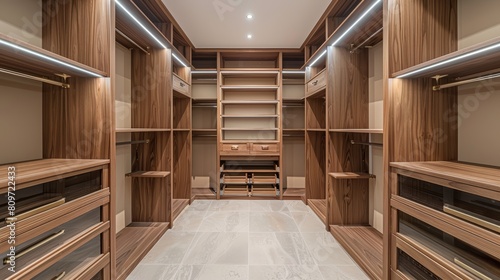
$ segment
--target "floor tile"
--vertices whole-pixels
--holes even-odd
[[[227,211],[236,212],[234,211],[241,212],[248,212],[249,210],[250,201],[246,200],[220,200],[216,202],[218,203],[212,203],[209,208],[209,211]]]
[[[206,211],[183,211],[180,215],[174,222],[174,225],[171,230],[174,231],[182,231],[197,232],[204,218],[207,213]]]
[[[212,200],[196,200],[192,202],[186,210],[189,211],[206,211],[209,209],[210,205],[212,202]]]
[[[183,264],[224,264],[233,265],[248,264],[248,233],[232,233],[210,232],[199,232],[183,261]]]
[[[143,280],[147,279],[164,280],[170,280],[175,274],[178,268],[178,265],[149,265],[140,263],[127,278],[127,280]]]
[[[330,233],[326,232],[321,233],[302,233],[305,242],[310,252],[318,265],[354,265],[354,262],[341,246],[333,237]]]
[[[202,223],[199,229],[200,232],[249,232],[249,212],[238,212],[216,211],[210,211],[204,218]]]
[[[290,213],[284,212],[251,212],[250,215],[250,232],[295,232],[299,230],[293,218]]]
[[[227,280],[248,280],[248,265],[241,265],[237,266],[233,265],[184,265],[179,268],[177,273],[173,279],[178,280],[220,280],[218,279]]]
[[[315,263],[306,246],[299,232],[290,233],[282,232],[276,233],[250,233],[249,238],[249,263],[252,265],[269,265],[292,264],[314,265]]]
[[[350,266],[318,266],[323,276],[324,280],[369,280],[370,278],[364,273],[362,269],[357,266],[354,265]]]
[[[254,201],[250,201],[250,211],[253,212],[289,212],[289,210],[285,201],[267,200],[258,200]]]
[[[140,263],[147,264],[181,264],[187,250],[195,237],[196,233],[192,232],[182,232],[168,231],[155,245],[144,258]]]
[[[309,212],[311,211],[309,207],[306,205],[300,200],[287,200],[285,202],[289,211],[294,212]]]
[[[292,212],[291,214],[294,220],[298,227],[299,231],[304,232],[326,232],[325,225],[318,217],[315,213],[309,212]]]
[[[316,265],[304,266],[306,265],[283,265],[269,266],[261,265],[263,266],[258,266],[250,265],[250,280],[324,280],[319,269]]]

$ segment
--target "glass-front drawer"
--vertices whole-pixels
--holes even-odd
[[[97,236],[73,252],[38,275],[31,279],[35,280],[58,279],[73,279],[83,273],[87,268],[101,257],[101,236]],[[90,279],[92,280],[103,279],[102,272]]]
[[[405,252],[400,249],[397,249],[397,262],[398,264],[397,269],[407,276],[408,278],[418,280],[443,280],[436,275]]]
[[[398,191],[400,196],[437,210],[467,221],[492,231],[500,233],[500,201],[485,197],[450,188],[424,181],[401,175],[398,175]]]
[[[3,258],[0,270],[0,279],[7,279],[7,277],[12,276],[12,271],[8,271],[10,267],[15,266],[15,271],[19,271],[31,265],[36,261],[40,260],[43,256],[66,243],[79,234],[100,223],[102,218],[101,215],[101,208],[99,207],[53,229],[39,235],[21,244],[15,244],[14,255],[10,249],[1,254]],[[15,255],[15,259],[10,256]]]
[[[2,194],[0,198],[0,227],[6,226],[8,220],[14,220],[18,221],[53,208],[97,191],[102,188],[101,170],[85,173],[38,185],[18,190],[15,193],[15,216],[11,217],[9,209],[9,198],[7,194]]]
[[[447,233],[399,210],[398,215],[398,233],[410,239],[424,247],[429,249],[436,255],[443,259],[455,269],[471,277],[473,279],[500,279],[500,260]],[[411,268],[411,266],[406,258],[402,263]],[[434,278],[420,278],[416,277],[416,279],[436,279]],[[406,269],[411,272],[412,270],[408,268]],[[424,270],[423,275],[427,274]],[[401,265],[398,262],[398,267]]]

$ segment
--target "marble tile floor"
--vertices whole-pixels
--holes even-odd
[[[171,280],[272,280],[287,279],[294,280],[346,280],[350,279],[357,280],[369,279],[325,228],[317,216],[301,201],[196,200],[184,210],[174,223],[174,227],[165,234],[140,263],[127,279],[152,280],[162,279]]]

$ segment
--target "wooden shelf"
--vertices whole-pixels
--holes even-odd
[[[333,177],[335,179],[367,179],[376,178],[376,176],[372,174],[357,172],[337,172],[333,173],[329,173],[329,176]]]
[[[321,220],[326,226],[327,223],[326,216],[327,212],[326,199],[308,199],[307,201],[309,206],[313,211]]]
[[[225,104],[232,105],[240,105],[257,104],[277,104],[280,102],[276,100],[247,100],[237,101],[229,100],[228,100],[221,101],[221,104],[227,105]]]
[[[222,172],[220,173],[279,173],[279,170],[273,169],[239,169],[231,170],[225,169],[220,171]]]
[[[279,74],[279,71],[277,70],[254,70],[256,71],[250,70],[221,70],[221,74],[224,75],[232,76],[247,75],[266,75],[275,76]]]
[[[315,132],[326,132],[326,129],[324,128],[318,128],[320,129],[312,128],[308,128],[305,130]]]
[[[192,130],[189,128],[174,128],[173,131],[176,132],[189,132]]]
[[[254,91],[261,90],[275,90],[279,88],[279,86],[277,85],[223,85],[222,84],[221,89],[226,90],[250,90]]]
[[[305,129],[303,128],[283,128],[282,131],[285,132],[291,132],[304,133],[305,131]]]
[[[444,75],[446,74],[452,77],[460,77],[495,69],[500,68],[500,37],[495,38],[469,47],[468,47],[434,59],[425,62],[403,70],[393,73],[391,77],[397,77],[409,74],[417,70],[418,72],[404,77],[411,78],[431,77],[437,75]],[[459,57],[491,47],[490,50],[481,52],[480,55],[475,55],[462,59]],[[457,59],[452,62],[446,62],[453,59]]]
[[[390,163],[391,167],[440,178],[460,183],[471,185],[496,191],[498,191],[500,187],[500,168],[487,167],[465,163],[445,161],[429,161],[425,162],[394,162]]]
[[[221,115],[222,118],[275,118],[279,117],[279,115]]]
[[[192,199],[214,199],[216,198],[216,194],[212,189],[208,188],[192,188],[191,191],[192,195]]]
[[[279,68],[220,68],[221,72],[236,72],[238,71],[250,73],[261,72],[277,72],[281,69]]]
[[[117,279],[125,279],[133,270],[141,260],[145,256],[168,229],[169,223],[143,223],[135,222],[120,231],[116,236],[116,253],[117,257],[116,262]]]
[[[195,132],[217,132],[217,128],[208,128],[210,129],[205,128],[201,129],[203,128],[193,128],[192,131]]]
[[[382,279],[383,275],[383,243],[382,234],[370,226],[344,226],[330,225],[330,231],[333,236],[344,248],[365,272],[373,279]]]
[[[226,131],[277,131],[280,129],[276,128],[221,128],[221,130]]]
[[[166,128],[116,128],[115,132],[118,133],[132,133],[151,132],[168,132],[172,129]]]
[[[283,193],[283,197],[289,197],[300,198],[305,197],[305,192],[306,194],[305,188],[286,188]]]
[[[2,55],[0,58],[0,66],[6,68],[25,73],[49,77],[56,77],[55,74],[65,74],[77,77],[105,77],[109,76],[108,73],[96,69],[41,48],[11,37],[4,34],[0,33],[0,51]],[[46,57],[45,59],[32,53],[35,53]],[[83,70],[78,70],[73,67],[79,68]],[[54,60],[59,62],[61,63],[54,62]]]
[[[186,207],[189,205],[189,199],[172,199],[172,220],[175,221],[175,220],[184,209]]]
[[[347,133],[361,133],[378,134],[383,134],[383,129],[331,129],[328,131],[332,132]]]
[[[137,172],[128,173],[124,176],[135,178],[164,178],[168,177],[171,173],[167,171],[135,171]]]
[[[66,159],[42,159],[32,161],[22,162],[3,165],[0,166],[0,170],[5,170],[0,175],[0,189],[7,189],[9,180],[7,169],[12,166],[15,167],[15,178],[16,188],[18,189],[43,182],[59,179],[66,174],[79,172],[90,169],[96,169],[109,164],[110,160]]]

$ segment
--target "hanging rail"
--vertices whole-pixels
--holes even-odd
[[[449,83],[446,84],[433,86],[433,90],[436,91],[447,88],[463,85],[475,82],[492,79],[500,77],[500,73],[493,73],[495,74],[491,74],[475,78],[468,79],[455,82]]]
[[[144,140],[130,141],[121,142],[117,142],[116,145],[118,146],[123,145],[140,144],[149,144],[150,142],[150,140],[148,139]]]
[[[123,37],[134,45],[142,51],[148,55],[150,55],[150,54],[147,50],[143,48],[137,43],[127,36],[122,32],[119,29],[115,28],[115,31]]]
[[[352,140],[349,142],[353,145],[359,145],[374,146],[381,147],[384,145],[379,143],[365,142],[357,142],[353,140]]]
[[[6,69],[2,68],[0,68],[0,72],[16,76],[33,80],[38,81],[49,84],[62,87],[63,88],[70,88],[70,84],[59,82],[44,78],[34,76]]]
[[[382,31],[384,29],[382,28],[381,28],[374,33],[361,43],[357,46],[352,48],[350,51],[350,53],[354,53],[355,51],[361,47],[367,42]]]

